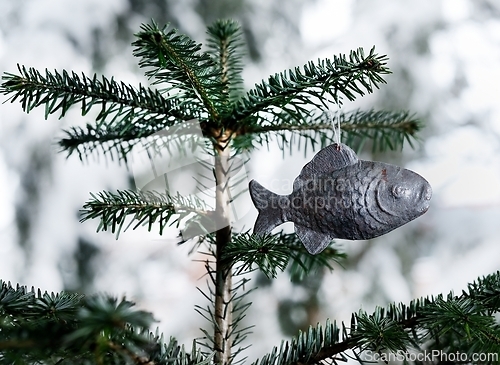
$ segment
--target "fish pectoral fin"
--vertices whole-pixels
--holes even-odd
[[[323,234],[302,226],[295,224],[295,231],[297,235],[307,250],[310,254],[315,255],[319,253],[325,249],[329,245],[333,238],[328,235]]]

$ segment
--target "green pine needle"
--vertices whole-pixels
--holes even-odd
[[[208,27],[207,32],[209,36],[208,41],[208,45],[210,53],[217,64],[220,71],[221,81],[224,86],[223,93],[225,99],[224,103],[227,105],[226,112],[230,111],[230,107],[232,107],[236,101],[240,99],[243,94],[243,80],[241,75],[243,70],[243,65],[242,61],[243,53],[242,31],[238,23],[231,20],[218,20],[212,25]]]
[[[218,121],[220,117],[218,107],[221,101],[224,87],[220,75],[220,70],[209,54],[201,52],[201,45],[197,44],[188,37],[178,33],[176,29],[168,30],[168,25],[160,29],[155,22],[141,26],[141,32],[136,34],[137,40],[132,44],[135,46],[134,55],[140,58],[139,66],[147,68],[146,75],[155,79],[155,83],[161,85],[163,92],[169,93],[171,92],[180,93],[183,99],[194,104],[199,104],[199,108],[203,108],[212,121]]]
[[[51,114],[60,113],[60,118],[64,117],[71,106],[80,104],[82,115],[86,116],[92,107],[97,107],[101,110],[96,118],[97,122],[107,121],[110,123],[119,120],[123,122],[130,120],[132,116],[154,118],[160,115],[162,119],[181,120],[188,120],[194,117],[187,112],[189,108],[180,109],[177,102],[166,99],[157,91],[140,86],[136,88],[103,76],[99,79],[96,74],[91,78],[84,75],[79,75],[74,72],[58,71],[51,72],[46,69],[44,75],[37,70],[18,65],[19,75],[9,73],[3,74],[0,93],[10,96],[8,100],[13,102],[19,99],[24,111],[28,112],[37,107],[44,105],[46,118]]]
[[[285,116],[298,121],[303,120],[312,106],[327,108],[327,97],[337,104],[341,104],[344,97],[353,101],[357,95],[362,96],[372,91],[386,81],[380,76],[391,72],[386,67],[387,57],[376,54],[374,47],[366,57],[363,48],[351,52],[348,58],[344,55],[334,56],[333,60],[329,59],[320,60],[316,63],[312,62],[307,63],[302,69],[298,67],[269,77],[267,81],[263,81],[248,92],[236,105],[230,117],[236,124],[235,129],[241,129],[243,134],[249,117],[260,116],[260,123],[266,122],[270,116],[281,117]]]
[[[126,190],[124,190],[113,193],[105,191],[97,194],[91,194],[92,199],[83,206],[81,221],[98,218],[100,222],[98,230],[110,230],[118,236],[123,229],[128,216],[133,216],[125,230],[134,222],[133,230],[142,225],[147,225],[150,232],[154,223],[158,223],[159,227],[159,233],[162,234],[164,229],[168,226],[177,223],[178,226],[181,220],[191,214],[205,216],[211,215],[204,202],[194,197],[184,197],[178,194],[175,196],[148,191],[146,192]]]
[[[254,270],[258,269],[269,278],[276,278],[278,271],[283,271],[289,266],[292,280],[301,280],[309,273],[314,270],[328,268],[333,271],[332,262],[337,262],[345,256],[332,247],[329,247],[321,253],[317,255],[310,255],[295,234],[254,235],[247,232],[241,234],[235,235],[224,251],[223,256],[223,262],[235,266],[235,274],[237,275],[250,272]]]
[[[340,327],[334,322],[327,321],[325,327],[319,324],[315,327],[310,327],[307,332],[301,332],[290,341],[282,342],[280,348],[276,347],[269,353],[251,365],[310,365],[325,362],[345,361],[349,357],[357,359],[362,364],[364,352],[368,350],[379,354],[386,353],[400,354],[411,351],[420,352],[425,349],[427,353],[437,350],[445,354],[486,354],[490,359],[479,364],[498,364],[500,351],[500,327],[493,315],[500,313],[500,305],[489,314],[485,312],[485,304],[497,300],[500,289],[500,270],[469,285],[469,290],[458,297],[450,293],[445,299],[441,296],[414,300],[407,305],[401,304],[392,304],[386,309],[379,307],[370,315],[363,311],[353,314],[349,328],[343,322]]]
[[[303,120],[295,120],[283,114],[266,124],[253,123],[245,127],[244,132],[233,140],[234,148],[241,150],[250,150],[260,145],[267,145],[272,141],[268,134],[273,134],[277,140],[282,150],[288,149],[292,152],[292,146],[302,147],[306,153],[309,146],[314,150],[335,142],[334,123],[340,122],[340,126],[342,134],[342,141],[356,150],[360,150],[366,142],[371,141],[373,152],[382,152],[387,149],[396,150],[401,150],[405,141],[412,147],[417,140],[417,134],[422,127],[422,122],[405,111],[377,111],[373,110],[367,111],[356,110],[348,112],[338,112],[330,116],[328,112],[317,115],[311,115]]]

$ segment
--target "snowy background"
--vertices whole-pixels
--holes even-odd
[[[388,55],[392,74],[386,78],[389,83],[373,94],[343,106],[346,111],[356,107],[413,111],[427,124],[415,149],[405,145],[404,152],[378,155],[377,160],[394,161],[423,175],[433,186],[434,194],[429,212],[401,229],[369,242],[338,242],[350,259],[331,273],[316,274],[304,285],[293,285],[284,274],[271,284],[257,275],[251,283],[263,288],[253,294],[247,323],[257,324],[249,340],[255,345],[247,353],[252,360],[304,325],[327,319],[349,320],[351,313],[361,308],[370,311],[376,306],[454,290],[459,291],[477,277],[500,269],[500,6],[497,0],[409,0],[402,2],[383,0],[318,0],[314,1],[242,0],[209,1],[123,0],[0,0],[0,71],[16,73],[16,65],[102,74],[133,84],[146,83],[132,55],[132,34],[151,18],[162,24],[169,21],[201,43],[204,39],[205,26],[220,17],[234,17],[242,23],[248,45],[248,63],[243,74],[248,88],[268,75],[315,59],[374,45],[379,53]],[[78,211],[92,192],[128,188],[130,173],[122,166],[102,160],[82,164],[77,158],[58,154],[54,143],[64,127],[88,122],[76,109],[63,119],[43,119],[43,108],[25,115],[18,104],[0,104],[0,279],[53,291],[65,289],[91,293],[102,291],[134,300],[142,308],[154,313],[161,331],[186,343],[202,334],[197,328],[207,325],[193,308],[205,301],[195,288],[205,286],[204,267],[188,254],[189,246],[177,246],[171,239],[141,230],[124,232],[118,241],[109,233],[95,233],[97,222],[78,223]],[[282,158],[279,148],[263,149],[252,154],[249,175],[268,187],[275,179],[294,180],[306,160],[301,152]],[[238,225],[250,228],[257,214],[253,209]]]

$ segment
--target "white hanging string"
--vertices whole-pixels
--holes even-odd
[[[337,113],[337,117],[335,114],[331,109],[331,103],[328,108],[328,113],[327,111],[328,118],[331,122],[333,131],[334,133],[334,138],[335,142],[339,147],[341,143],[341,133],[340,122],[340,118]]]

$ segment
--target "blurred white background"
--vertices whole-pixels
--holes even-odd
[[[16,65],[101,74],[136,85],[147,82],[138,68],[130,44],[141,23],[154,17],[160,24],[170,21],[199,42],[205,41],[204,27],[218,17],[233,17],[242,22],[249,47],[244,77],[248,88],[268,75],[313,60],[363,47],[389,56],[389,66],[394,73],[386,77],[388,83],[373,94],[342,106],[345,111],[353,108],[411,110],[427,124],[415,149],[406,145],[402,153],[378,154],[378,160],[395,161],[423,175],[432,185],[434,193],[430,210],[422,217],[393,232],[369,242],[338,242],[349,258],[343,267],[316,277],[317,288],[312,292],[305,286],[293,285],[284,273],[271,284],[257,276],[250,286],[258,284],[263,288],[254,292],[247,322],[257,324],[249,340],[255,345],[247,353],[253,360],[290,335],[280,319],[287,316],[298,323],[322,321],[328,318],[349,321],[351,313],[417,297],[464,289],[468,281],[500,269],[500,4],[494,0],[410,0],[399,2],[384,0],[248,1],[85,0],[0,0],[0,71],[16,73]],[[43,108],[26,115],[18,103],[0,104],[0,279],[52,291],[77,290],[89,293],[101,291],[135,300],[140,307],[154,313],[161,331],[185,342],[202,335],[198,328],[207,324],[194,312],[194,304],[206,304],[195,286],[205,287],[204,265],[193,261],[197,256],[188,256],[189,246],[177,246],[172,238],[178,233],[174,228],[164,237],[142,230],[124,232],[117,241],[111,233],[95,233],[97,222],[78,223],[78,211],[92,192],[128,188],[130,171],[112,161],[89,159],[88,164],[59,153],[55,145],[63,127],[91,122],[76,109],[60,121],[55,115],[44,121]],[[277,146],[253,152],[249,174],[267,187],[276,179],[293,180],[307,160],[301,151],[283,157]],[[253,209],[237,225],[250,229],[257,214]],[[316,302],[307,301],[312,294]]]

